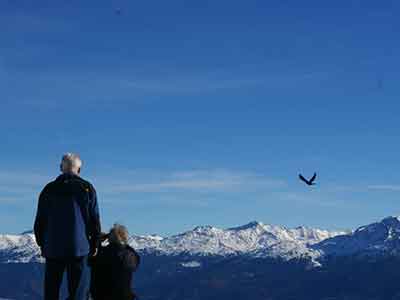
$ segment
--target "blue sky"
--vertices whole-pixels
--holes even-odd
[[[398,140],[400,104],[399,22],[397,15],[400,4],[394,1],[336,1],[329,3],[318,1],[144,1],[20,1],[0,2],[0,116],[1,151],[0,162],[0,231],[14,233],[29,229],[32,225],[38,194],[45,183],[58,175],[58,163],[63,152],[72,151],[80,153],[84,161],[83,177],[90,179],[97,188],[104,228],[115,222],[125,223],[135,233],[174,234],[204,223],[226,228],[254,220],[288,226],[308,225],[330,229],[353,228],[400,212],[400,144]],[[297,173],[311,175],[316,170],[319,175],[317,187],[309,189],[297,180]]]

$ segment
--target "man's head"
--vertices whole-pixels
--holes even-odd
[[[108,239],[111,244],[120,244],[124,245],[128,243],[129,235],[129,233],[126,227],[122,225],[118,224],[113,224],[115,225],[111,228]]]
[[[82,161],[79,156],[78,154],[71,153],[67,153],[63,155],[60,167],[62,173],[67,173],[72,174],[79,175],[82,165]]]

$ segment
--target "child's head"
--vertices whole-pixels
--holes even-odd
[[[122,225],[118,224],[113,224],[115,225],[111,228],[108,239],[111,245],[112,244],[126,244],[128,243],[129,233],[126,227]]]

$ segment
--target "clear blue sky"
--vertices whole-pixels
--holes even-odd
[[[45,183],[58,175],[58,163],[63,152],[72,151],[80,153],[84,161],[83,177],[92,181],[98,191],[104,228],[116,221],[124,223],[135,233],[173,234],[203,224],[225,227],[243,224],[253,220],[289,226],[305,225],[333,229],[353,228],[400,212],[400,155],[399,130],[400,26],[398,1],[155,1],[4,1],[0,2],[0,128],[1,144],[0,167],[0,232],[19,232],[31,228],[38,194]],[[296,180],[299,171],[308,176],[318,171],[318,185],[311,190]]]

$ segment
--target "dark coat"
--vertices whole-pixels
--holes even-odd
[[[100,247],[97,256],[92,261],[91,293],[94,300],[130,300],[135,299],[135,295],[132,291],[132,282],[133,272],[135,272],[140,263],[140,257],[134,249],[127,245],[110,244],[104,247]]]
[[[100,233],[101,232],[97,199],[96,192],[92,185],[78,176],[70,174],[64,174],[59,176],[56,180],[47,184],[40,195],[34,229],[36,240],[42,251],[42,255],[47,258],[68,258],[86,256],[98,246]]]

